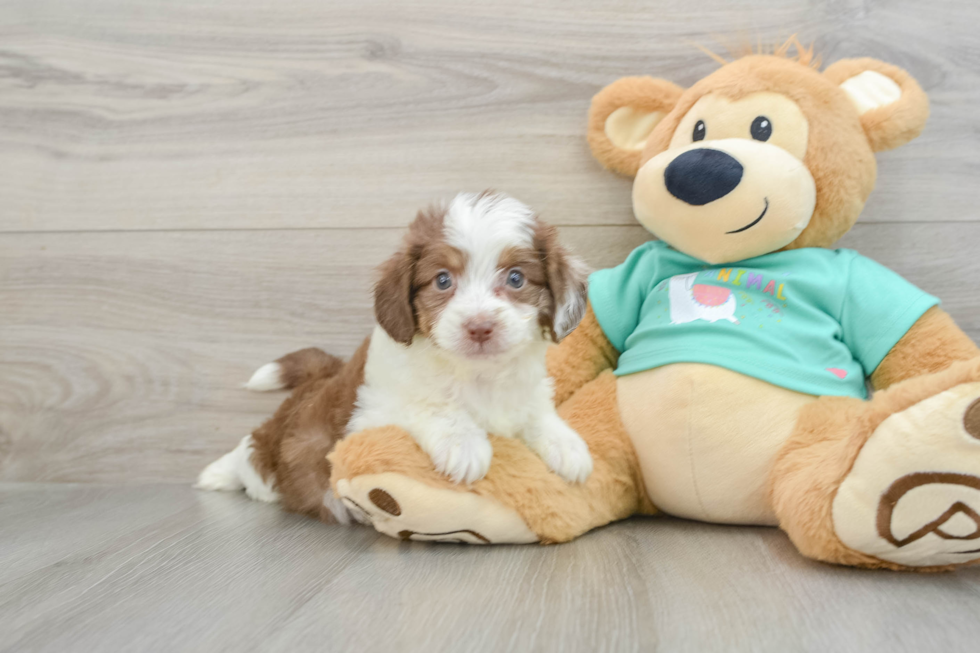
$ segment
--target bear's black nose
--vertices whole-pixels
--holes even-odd
[[[691,205],[702,206],[725,196],[738,186],[743,174],[743,166],[733,157],[723,151],[707,148],[698,148],[686,152],[676,157],[667,167],[664,173],[666,188],[673,196]]]

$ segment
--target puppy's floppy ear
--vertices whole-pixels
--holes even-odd
[[[644,147],[650,134],[658,124],[673,108],[683,91],[679,86],[665,80],[643,76],[622,78],[605,87],[593,97],[589,112],[588,139],[593,155],[603,166],[623,175],[631,177],[637,173]]]
[[[841,60],[828,67],[823,74],[846,93],[860,116],[861,124],[874,151],[889,150],[905,144],[920,134],[927,120],[929,113],[928,97],[914,78],[902,69],[871,58]]]
[[[587,301],[587,290],[589,269],[583,261],[571,253],[559,243],[557,229],[535,218],[535,229],[534,242],[545,268],[546,280],[550,292],[553,298],[553,313],[550,317],[550,331],[555,342],[559,341],[569,334],[578,324],[584,315]]]
[[[375,293],[374,309],[377,322],[393,340],[405,345],[411,344],[417,328],[412,299],[412,279],[414,271],[415,256],[406,246],[380,266],[380,277],[375,286]]]

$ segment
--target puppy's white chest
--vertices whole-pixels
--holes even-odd
[[[550,387],[544,362],[544,350],[525,352],[525,355],[495,366],[467,367],[445,358],[432,346],[420,340],[406,348],[395,343],[380,329],[376,329],[372,339],[365,371],[365,384],[359,391],[358,409],[350,428],[364,428],[366,423],[403,424],[402,415],[428,415],[435,418],[465,412],[475,424],[485,431],[507,437],[520,436],[537,408],[550,400]]]
[[[460,395],[459,400],[463,408],[479,426],[488,432],[504,437],[515,437],[520,435],[529,418],[529,406],[535,389],[526,387],[520,388],[511,383],[501,383],[497,381],[477,380],[470,383],[465,383],[460,386]]]

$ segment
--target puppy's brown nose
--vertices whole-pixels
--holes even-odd
[[[476,343],[483,344],[491,339],[494,329],[494,321],[483,318],[474,318],[464,322],[464,327],[470,339]]]

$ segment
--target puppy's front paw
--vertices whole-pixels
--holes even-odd
[[[439,439],[434,445],[429,453],[437,470],[451,478],[454,482],[472,483],[484,477],[489,469],[493,454],[493,449],[486,435],[482,433],[473,433],[464,435],[457,434]]]
[[[542,433],[533,441],[529,443],[551,469],[567,481],[571,483],[583,483],[590,475],[593,469],[593,461],[586,443],[577,433],[561,420],[556,420],[547,425]]]

